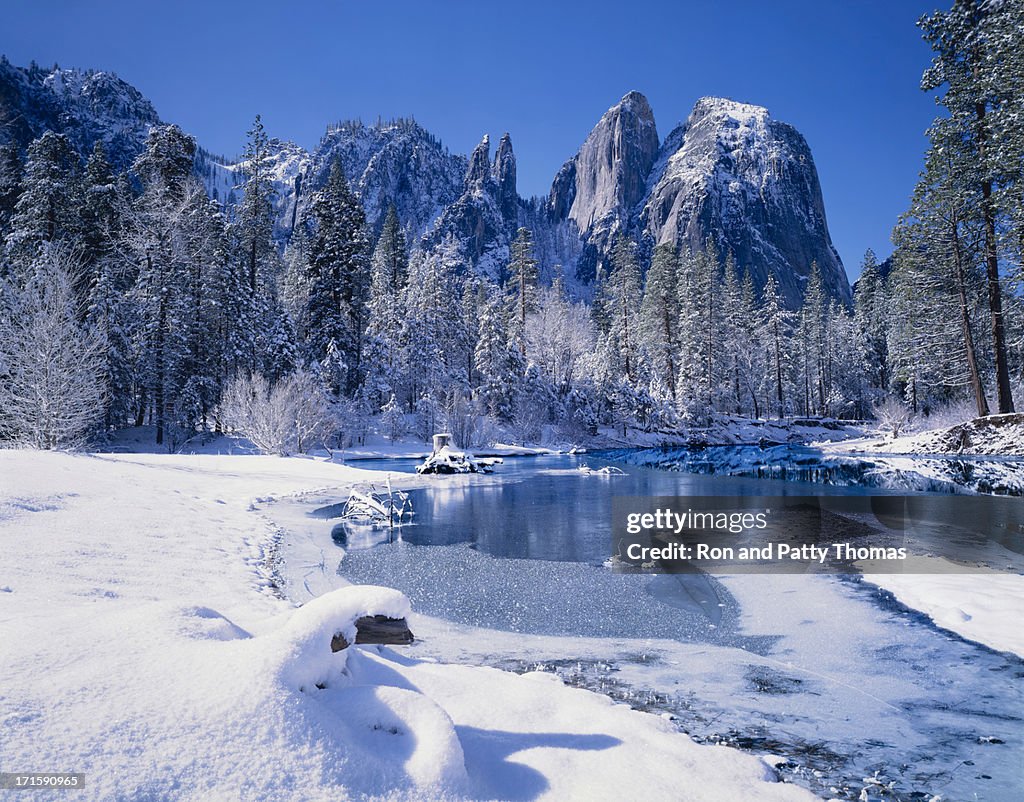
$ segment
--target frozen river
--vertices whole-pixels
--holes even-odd
[[[805,785],[823,797],[881,799],[1024,799],[1024,664],[1019,658],[990,650],[935,627],[926,617],[899,604],[887,593],[854,577],[819,575],[656,575],[615,573],[604,566],[610,547],[610,512],[612,495],[796,495],[865,493],[868,483],[846,468],[839,477],[808,473],[807,454],[797,454],[805,472],[789,471],[784,479],[725,475],[729,463],[748,473],[749,457],[737,450],[717,456],[711,469],[696,465],[684,454],[616,453],[611,461],[592,455],[510,459],[492,476],[428,477],[427,486],[411,491],[416,521],[395,534],[339,524],[338,498],[323,494],[275,504],[266,510],[287,532],[283,553],[291,577],[315,574],[315,581],[292,582],[295,597],[346,582],[389,585],[408,594],[416,611],[433,619],[419,653],[442,659],[471,659],[521,671],[541,668],[639,707],[675,717],[679,727],[700,741],[728,743],[767,756],[786,779]],[[990,559],[1019,565],[1021,546],[1014,519],[988,547]],[[413,461],[385,460],[360,464],[396,474],[412,472]],[[579,464],[597,468],[614,463],[626,476],[585,475]],[[444,641],[444,622],[480,634]],[[318,567],[308,555],[321,553]]]

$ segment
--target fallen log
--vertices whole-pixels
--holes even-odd
[[[356,644],[408,645],[413,642],[414,638],[405,618],[395,619],[380,615],[360,617],[356,622]],[[332,639],[331,646],[332,652],[338,652],[351,645],[341,633],[336,633]]]

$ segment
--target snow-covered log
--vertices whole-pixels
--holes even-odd
[[[413,642],[414,636],[409,628],[405,618],[392,618],[382,615],[362,616],[356,620],[356,630],[355,643],[359,645],[364,644],[407,645]],[[347,648],[350,644],[342,632],[338,632],[332,637],[331,646],[332,652],[337,652]]]

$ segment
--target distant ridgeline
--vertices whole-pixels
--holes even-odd
[[[642,94],[632,91],[603,115],[578,152],[557,173],[548,198],[521,198],[516,192],[516,163],[510,136],[504,135],[491,162],[487,136],[468,158],[449,153],[442,143],[410,118],[367,124],[349,121],[332,124],[311,153],[286,140],[269,139],[268,172],[274,188],[275,238],[286,242],[309,196],[326,184],[332,162],[338,160],[364,208],[372,240],[379,233],[387,207],[393,204],[410,244],[429,249],[453,238],[464,264],[492,280],[500,278],[508,262],[510,245],[520,227],[530,228],[543,279],[551,280],[556,264],[572,292],[587,297],[617,235],[629,235],[638,243],[641,262],[648,263],[654,245],[666,243],[702,251],[709,240],[720,255],[732,252],[741,270],[749,271],[759,292],[772,274],[788,307],[799,306],[814,261],[819,267],[827,296],[848,304],[852,300],[847,277],[829,236],[817,173],[806,141],[792,126],[773,120],[764,108],[717,98],[701,98],[687,119],[660,142],[651,108]],[[116,171],[126,170],[143,149],[149,128],[162,123],[153,105],[133,87],[107,71],[12,66],[5,58],[0,64],[0,142],[13,142],[23,150],[47,129],[65,134],[84,161],[99,140]],[[240,158],[228,159],[196,147],[195,170],[211,196],[229,209],[239,201],[246,163]]]
[[[980,415],[1013,411],[1013,392],[1024,376],[1024,316],[1020,294],[1002,289],[1020,277],[1024,239],[1024,90],[1020,65],[1024,34],[1009,4],[992,4],[977,16],[959,6],[920,22],[937,55],[924,80],[949,113],[935,122],[919,185],[894,233],[895,256],[881,266],[868,251],[854,294],[830,238],[813,157],[801,134],[760,107],[718,98],[700,98],[687,119],[661,140],[647,99],[632,91],[608,111],[554,178],[548,197],[520,198],[511,136],[482,140],[469,156],[454,155],[412,119],[331,125],[313,151],[268,136],[257,116],[239,159],[217,158],[175,125],[163,125],[149,101],[111,73],[0,65],[0,440],[59,447],[97,430],[150,423],[171,445],[200,431],[235,429],[266,450],[287,453],[314,448],[326,438],[359,439],[371,421],[390,438],[448,430],[462,449],[493,439],[583,441],[598,434],[654,442],[742,416],[880,417],[896,435],[910,416],[965,403]]]

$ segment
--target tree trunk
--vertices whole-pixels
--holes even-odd
[[[991,322],[994,362],[996,377],[997,405],[998,413],[1010,413],[1014,411],[1005,338],[1005,331],[999,277],[995,214],[992,182],[984,177],[981,184],[983,201],[986,274]],[[979,159],[984,170],[986,143],[986,135],[984,121],[986,111],[984,103],[979,103],[975,106],[978,122]]]
[[[982,417],[990,414],[978,365],[975,346],[972,333],[959,236],[954,222],[952,234],[953,251],[961,318],[962,329],[971,383],[978,415]]]

